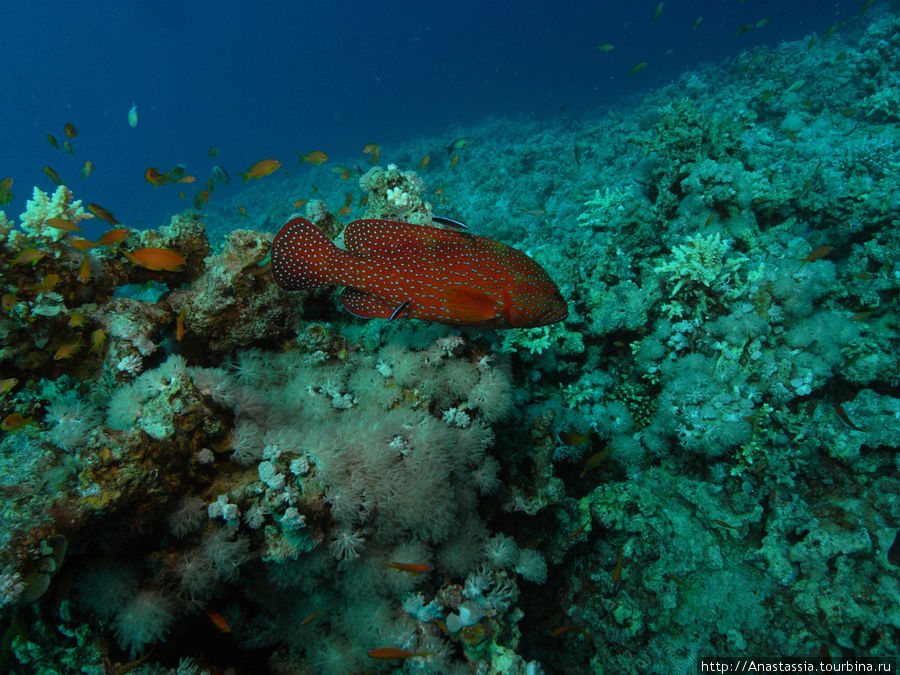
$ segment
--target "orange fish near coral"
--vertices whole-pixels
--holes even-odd
[[[180,254],[170,249],[160,248],[144,248],[131,253],[121,250],[128,260],[137,265],[153,271],[176,271],[186,262],[186,258]]]
[[[114,246],[127,237],[130,232],[128,228],[122,227],[107,231],[97,240],[97,244],[105,246]]]
[[[272,269],[276,282],[286,290],[310,289],[337,284],[346,287],[342,293],[342,303],[351,313],[362,318],[418,318],[450,324],[504,328],[540,326],[561,321],[567,316],[567,307],[557,287],[543,268],[523,253],[491,239],[460,231],[382,220],[361,220],[350,223],[344,231],[346,250],[338,248],[311,222],[301,217],[288,222],[275,237],[272,248]]]
[[[111,212],[98,204],[94,203],[89,203],[86,208],[96,217],[106,222],[111,225],[119,225],[120,223],[116,219]]]
[[[370,649],[366,654],[371,658],[381,660],[398,660],[412,658],[423,658],[429,656],[432,652],[414,652],[397,648],[389,647],[381,648]]]

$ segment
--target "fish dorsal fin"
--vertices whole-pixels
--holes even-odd
[[[362,256],[370,257],[425,256],[453,252],[462,253],[474,247],[479,248],[482,242],[490,240],[456,230],[449,230],[394,221],[380,220],[373,220],[352,221],[344,230],[344,245],[346,250]]]
[[[477,288],[467,287],[458,287],[450,289],[446,292],[447,302],[452,316],[459,318],[464,324],[476,324],[490,322],[497,318],[497,309],[498,299]]]
[[[376,318],[391,319],[397,309],[396,303],[352,288],[345,288],[341,293],[341,302],[350,313],[358,317],[367,319]]]

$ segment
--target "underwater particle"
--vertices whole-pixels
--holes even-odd
[[[138,119],[137,106],[133,103],[129,111],[127,116],[128,122],[131,128],[136,128],[138,123]]]

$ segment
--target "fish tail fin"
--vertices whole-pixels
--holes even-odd
[[[335,280],[336,259],[342,251],[317,227],[305,218],[294,218],[284,225],[275,236],[271,250],[271,262],[273,275],[277,284],[286,290],[297,290],[312,289],[332,284]]]
[[[239,175],[243,177],[243,183],[245,184],[250,180],[250,176],[249,172],[247,173],[240,173]]]

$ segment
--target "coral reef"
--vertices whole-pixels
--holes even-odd
[[[68,188],[35,194],[18,228],[1,213],[0,413],[0,624],[5,632],[0,658],[21,670],[181,672],[549,672],[693,672],[704,655],[892,656],[900,635],[897,529],[900,518],[900,370],[897,100],[900,18],[880,12],[825,40],[760,47],[587,120],[557,125],[494,120],[466,133],[454,156],[409,170],[427,150],[420,141],[395,150],[387,167],[314,169],[317,198],[305,199],[295,178],[244,192],[266,215],[251,223],[210,209],[173,216],[170,226],[87,243],[65,225],[89,218]],[[330,290],[283,292],[273,282],[266,262],[274,228],[305,204],[305,216],[339,241],[345,215],[428,224],[439,210],[526,252],[552,273],[570,307],[567,319],[551,326],[499,332],[398,320],[362,321],[341,311]],[[123,255],[163,249],[178,253],[183,265],[144,264]],[[407,651],[404,661],[378,661],[369,650]]]

